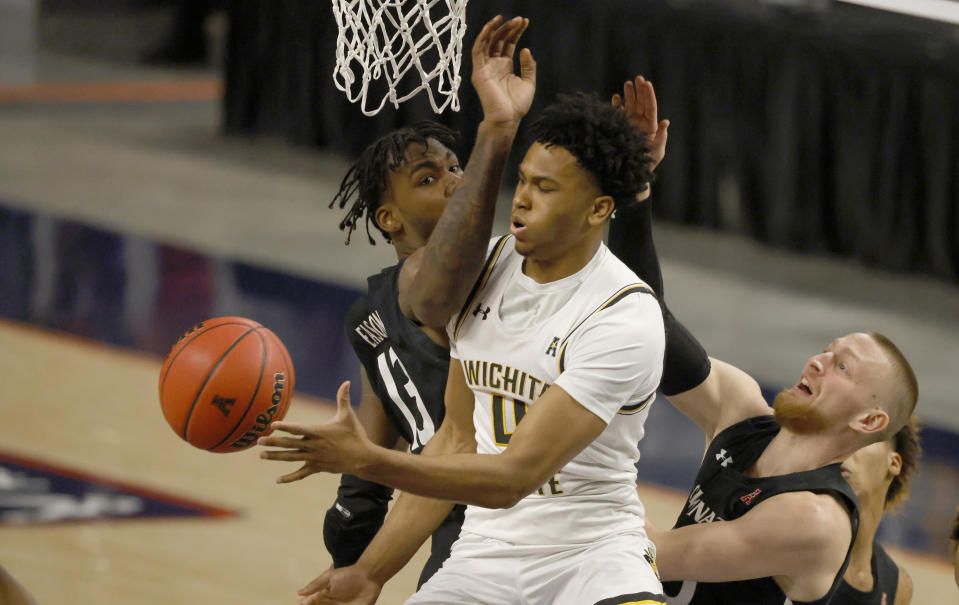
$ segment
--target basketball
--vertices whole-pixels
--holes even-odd
[[[239,317],[219,317],[199,323],[179,338],[165,359],[159,377],[159,398],[166,421],[181,438],[198,448],[217,453],[237,452],[253,446],[258,438],[271,432],[270,423],[284,418],[290,403],[295,382],[293,365],[285,346],[274,333],[257,322]]]

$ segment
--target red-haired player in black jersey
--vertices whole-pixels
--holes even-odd
[[[731,365],[709,358],[696,340],[673,316],[662,302],[668,338],[661,390],[705,431],[708,450],[674,531],[650,533],[657,545],[657,561],[663,580],[688,580],[665,586],[671,604],[783,604],[788,596],[793,603],[827,603],[842,582],[859,525],[855,494],[843,476],[840,464],[865,445],[889,442],[908,425],[918,395],[914,374],[899,350],[883,335],[858,333],[833,340],[824,351],[808,360],[795,386],[780,393],[771,411],[754,379]],[[619,212],[610,229],[610,248],[663,297],[662,280],[651,237],[649,205]],[[633,92],[649,85],[639,80],[623,93],[630,101],[647,106],[632,113],[637,129],[655,134],[659,125],[651,89],[639,95]]]

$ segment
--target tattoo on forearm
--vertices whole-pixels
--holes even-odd
[[[412,291],[432,293],[430,301],[420,301],[435,309],[445,308],[452,313],[458,311],[448,307],[461,305],[478,276],[485,256],[503,172],[509,153],[513,137],[503,134],[481,135],[477,139],[462,181],[429,238]]]

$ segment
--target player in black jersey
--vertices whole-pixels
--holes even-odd
[[[912,475],[917,470],[920,448],[917,424],[914,418],[889,440],[875,443],[859,450],[842,463],[842,472],[856,494],[859,502],[860,526],[844,578],[832,600],[832,605],[905,605],[910,603],[913,589],[911,577],[892,560],[875,538],[882,515],[902,502],[908,495],[908,485]]]
[[[530,106],[535,86],[535,64],[527,51],[520,56],[522,77],[513,74],[513,51],[529,20],[518,18],[505,22],[497,16],[480,32],[473,49],[473,82],[484,111],[469,165],[464,172],[452,150],[456,134],[440,124],[426,122],[391,132],[370,145],[349,170],[332,205],[352,205],[340,227],[352,232],[364,218],[370,242],[370,223],[394,246],[400,262],[368,278],[368,293],[349,309],[346,321],[347,336],[362,365],[363,391],[357,413],[369,437],[380,446],[407,446],[417,454],[443,421],[445,384],[449,368],[449,349],[444,324],[461,308],[485,258],[502,171],[519,122]],[[354,564],[382,524],[392,492],[390,488],[344,474],[335,503],[326,514],[323,538],[337,568]],[[463,521],[462,506],[456,507],[433,535],[431,556],[418,583],[424,583],[444,561]],[[286,477],[292,481],[311,472],[307,467]]]
[[[665,307],[660,271],[651,239],[649,204],[642,204],[636,210],[620,212],[610,226],[610,248],[661,296],[667,332],[667,346],[661,391],[704,430],[708,447],[694,486],[673,531],[649,531],[657,545],[657,561],[663,580],[695,580],[665,588],[675,604],[783,604],[788,596],[794,603],[828,603],[844,575],[859,523],[855,494],[843,477],[839,464],[863,446],[889,439],[909,421],[917,398],[917,384],[910,366],[896,346],[880,334],[853,334],[834,340],[823,352],[809,359],[794,387],[778,394],[772,414],[755,380],[731,365],[712,359]],[[656,132],[657,118],[653,104],[634,125],[646,132]]]

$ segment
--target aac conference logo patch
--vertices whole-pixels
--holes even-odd
[[[65,522],[97,521],[151,517],[234,516],[234,511],[218,508],[180,497],[29,459],[0,452],[0,525],[20,525]]]

